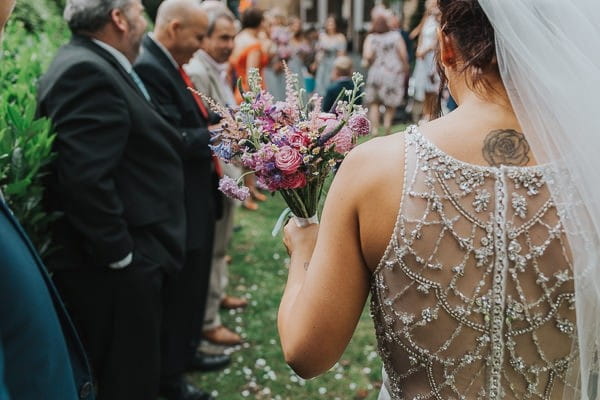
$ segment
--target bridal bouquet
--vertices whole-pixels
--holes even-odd
[[[284,65],[286,81],[286,101],[274,101],[273,96],[261,88],[261,76],[256,68],[249,72],[248,82],[249,90],[244,92],[238,83],[244,98],[238,109],[234,110],[221,106],[209,98],[200,94],[213,110],[223,116],[219,128],[213,132],[213,152],[227,163],[236,160],[248,171],[256,175],[257,184],[273,192],[279,191],[300,225],[316,222],[317,209],[326,178],[333,168],[337,166],[354,146],[358,136],[367,135],[370,130],[370,124],[362,107],[356,104],[361,95],[363,79],[359,72],[353,75],[354,90],[340,92],[340,97],[345,94],[350,101],[339,101],[334,113],[321,113],[321,97],[315,94],[305,103],[295,75]],[[219,182],[219,189],[230,197],[244,201],[250,194],[249,188],[240,185],[242,178],[236,181],[226,176]]]

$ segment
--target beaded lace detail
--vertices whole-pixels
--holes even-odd
[[[569,367],[577,365],[574,285],[571,259],[563,227],[546,185],[552,174],[546,167],[485,167],[464,163],[447,155],[430,142],[413,126],[406,131],[406,161],[403,199],[394,231],[386,252],[373,276],[371,310],[375,323],[379,350],[389,379],[386,386],[393,399],[561,399],[566,392],[575,395],[575,389],[565,383]]]

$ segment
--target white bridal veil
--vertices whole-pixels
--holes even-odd
[[[580,370],[571,372],[567,382],[580,388],[580,399],[596,398],[590,393],[598,393],[597,369],[600,345],[600,106],[600,0],[478,0],[495,29],[497,53],[502,77],[525,134],[539,163],[553,163],[556,171],[550,186],[565,226],[574,262],[577,319],[580,360]]]

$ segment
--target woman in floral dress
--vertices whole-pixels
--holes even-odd
[[[372,131],[376,136],[379,132],[380,114],[380,105],[386,106],[383,118],[383,123],[385,134],[389,134],[396,109],[402,102],[404,97],[404,88],[405,74],[408,69],[408,59],[406,46],[401,34],[397,31],[390,30],[387,21],[388,15],[381,13],[374,16],[373,21],[373,32],[368,35],[365,40],[363,54],[363,65],[369,66],[365,94],[365,101],[369,108],[369,116],[372,126]]]

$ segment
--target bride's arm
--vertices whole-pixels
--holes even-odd
[[[351,338],[359,319],[368,295],[370,274],[361,251],[357,206],[368,194],[371,183],[365,176],[365,165],[373,164],[372,151],[370,143],[357,147],[344,161],[329,191],[323,213],[321,226],[313,225],[306,228],[298,228],[292,220],[286,227],[285,241],[291,254],[290,272],[278,315],[278,325],[281,342],[286,361],[301,377],[310,378],[327,371],[341,356]]]

